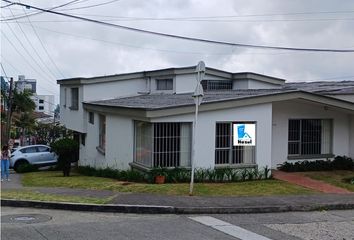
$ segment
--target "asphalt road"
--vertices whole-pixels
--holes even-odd
[[[83,212],[21,208],[1,207],[1,239],[12,240],[39,239],[73,239],[77,240],[126,239],[222,239],[263,240],[297,240],[301,239],[326,240],[354,240],[354,210],[338,211],[302,212],[259,214],[199,215],[148,215],[126,214]]]

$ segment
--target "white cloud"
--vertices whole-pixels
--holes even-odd
[[[307,80],[354,75],[354,54],[303,53],[271,51],[256,49],[245,49],[184,41],[138,33],[70,19],[45,13],[31,17],[34,26],[47,28],[53,31],[82,36],[81,38],[60,34],[37,28],[38,33],[57,65],[66,77],[105,75],[125,72],[194,65],[200,60],[204,60],[208,66],[230,71],[251,71],[294,80]],[[354,20],[301,21],[305,19],[324,19],[353,18],[354,12],[347,13],[282,15],[274,16],[259,16],[234,18],[235,22],[175,21],[115,21],[114,23],[156,31],[180,35],[240,43],[297,47],[322,48],[354,48]],[[66,12],[73,14],[103,15],[106,17],[90,16],[86,17],[109,20],[113,16],[142,18],[151,17],[168,18],[210,16],[279,14],[311,12],[346,11],[354,8],[354,2],[349,0],[337,1],[324,0],[298,1],[268,0],[251,0],[246,2],[239,0],[173,0],[169,1],[161,0],[122,0],[104,6]],[[49,93],[47,89],[58,94],[58,87],[53,86],[54,79],[47,79],[31,69],[2,36],[2,47],[1,56],[8,75],[15,77],[21,74],[38,79],[40,93]],[[20,23],[33,44],[38,50],[50,69],[57,74],[56,79],[62,78],[47,57],[29,25],[24,25],[27,19],[20,19]],[[23,0],[23,2],[46,8],[63,4],[67,0],[37,1]],[[28,61],[32,61],[6,26],[1,28]],[[25,46],[30,49],[16,23],[9,23]],[[71,6],[74,7],[84,6],[103,2],[96,0],[90,0]],[[11,17],[10,10],[2,9],[2,17]],[[12,7],[14,14],[23,14],[20,7]],[[40,21],[59,21],[69,22],[37,22]],[[272,22],[268,20],[285,20]],[[97,39],[102,41],[91,40],[86,38]],[[33,57],[39,61],[33,53]]]

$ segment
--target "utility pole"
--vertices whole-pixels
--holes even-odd
[[[3,142],[4,145],[8,145],[9,144],[10,134],[11,127],[12,115],[13,95],[13,79],[11,76],[10,81],[9,94],[8,101],[7,118],[6,125],[6,129],[5,136]]]

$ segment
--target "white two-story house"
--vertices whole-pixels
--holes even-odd
[[[74,131],[80,144],[80,165],[88,165],[99,168],[109,167],[120,169],[136,168],[141,169],[149,169],[155,167],[189,167],[191,163],[191,149],[192,135],[196,133],[195,152],[195,164],[197,168],[234,167],[275,167],[279,164],[288,161],[327,159],[339,154],[354,157],[354,81],[330,82],[286,83],[283,79],[252,73],[233,73],[207,67],[203,82],[204,97],[199,109],[198,123],[195,132],[191,132],[194,118],[195,105],[192,95],[196,85],[196,72],[194,67],[174,68],[88,78],[75,78],[58,80],[60,92],[61,123]]]

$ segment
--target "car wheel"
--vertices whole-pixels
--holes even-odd
[[[28,161],[24,160],[19,160],[15,163],[14,168],[14,169],[17,173],[17,169],[18,170],[20,166],[27,164],[29,164]]]

